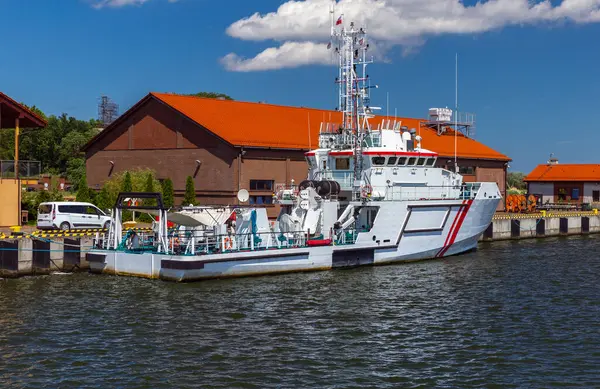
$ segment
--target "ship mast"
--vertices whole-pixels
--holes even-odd
[[[334,42],[335,52],[339,59],[339,73],[336,79],[339,89],[339,107],[343,115],[342,124],[339,130],[351,139],[354,151],[354,165],[353,200],[360,199],[360,188],[363,184],[363,149],[366,137],[370,131],[368,119],[373,117],[370,107],[370,91],[371,87],[369,78],[366,72],[367,65],[373,62],[372,58],[367,61],[367,53],[369,46],[366,31],[362,28],[356,29],[352,21],[348,30],[342,24],[342,15],[337,21],[332,21],[331,35]]]

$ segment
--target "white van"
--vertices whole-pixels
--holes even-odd
[[[48,202],[46,203],[41,203],[38,209],[37,226],[38,229],[54,229],[59,228],[63,230],[82,228],[108,228],[110,224],[110,217],[97,207],[90,203],[76,202]]]

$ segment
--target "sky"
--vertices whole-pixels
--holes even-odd
[[[237,100],[331,109],[336,108],[337,94],[334,83],[337,72],[328,49],[332,0],[226,0],[0,0],[0,16],[4,33],[0,39],[0,90],[18,101],[37,106],[49,115],[65,113],[85,120],[96,117],[99,96],[108,95],[125,111],[149,92],[192,93],[202,91],[224,92]],[[477,114],[476,139],[513,159],[509,170],[529,173],[538,163],[545,163],[552,152],[562,163],[600,163],[600,122],[597,117],[600,107],[600,0],[463,0],[337,0],[333,18],[341,17],[346,26],[351,20],[367,28],[375,62],[369,69],[370,78],[380,86],[372,94],[373,105],[381,106],[384,113],[407,117],[426,117],[429,108],[455,106],[455,58],[458,54],[458,82],[459,110]]]

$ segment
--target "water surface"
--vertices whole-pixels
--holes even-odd
[[[178,284],[152,280],[82,274],[49,276],[0,281],[0,386],[10,388],[276,388],[353,388],[499,388],[600,387],[600,236],[483,244],[477,252],[444,260],[348,270]]]

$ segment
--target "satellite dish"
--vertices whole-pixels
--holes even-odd
[[[300,208],[304,210],[308,210],[310,206],[310,204],[308,200],[302,200],[300,203]]]
[[[240,202],[247,202],[249,199],[249,192],[245,189],[240,189],[238,192],[237,197]]]
[[[304,189],[305,190],[300,191],[300,198],[303,199],[307,199],[309,198],[309,194],[308,190]]]

